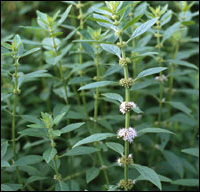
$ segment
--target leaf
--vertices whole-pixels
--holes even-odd
[[[93,167],[89,169],[88,169],[86,173],[86,182],[88,183],[95,179],[99,174],[100,172],[101,171],[97,168]]]
[[[42,128],[38,129],[32,128],[28,128],[30,129],[26,129],[18,132],[20,135],[24,136],[28,136],[39,137],[44,138],[42,137],[48,138],[48,132],[47,128]]]
[[[40,176],[33,176],[29,177],[26,181],[26,184],[32,183],[36,181],[40,181],[46,179],[50,179],[48,177]]]
[[[113,24],[112,20],[111,20],[104,16],[97,14],[94,13],[93,16],[93,20],[97,21],[98,24],[104,27],[111,29],[116,30],[116,26],[113,25],[112,22]]]
[[[163,153],[164,156],[167,161],[172,167],[174,171],[178,173],[180,177],[183,177],[184,173],[183,165],[181,161],[178,156],[171,152],[172,151],[164,150]]]
[[[121,144],[112,142],[106,142],[106,145],[111,149],[115,151],[121,155],[122,156],[123,156],[124,150],[124,148]]]
[[[85,144],[86,144],[99,141],[106,139],[106,138],[115,136],[117,134],[107,133],[96,133],[98,134],[94,134],[88,137],[87,137],[84,139],[75,144],[72,148]]]
[[[20,58],[24,57],[37,51],[41,49],[39,48],[34,48],[30,50],[21,55]]]
[[[39,70],[37,71],[25,74],[23,77],[24,77],[24,79],[36,78],[41,77],[51,77],[51,75],[47,73],[46,74],[47,70]]]
[[[100,44],[103,49],[108,52],[118,56],[120,59],[121,57],[121,53],[120,48],[114,45],[106,44]]]
[[[59,123],[66,113],[67,112],[64,112],[60,114],[55,117],[53,121],[53,124],[58,125]]]
[[[58,181],[56,184],[55,189],[57,191],[70,191],[69,186],[68,184],[62,181]]]
[[[199,148],[189,148],[185,149],[183,149],[180,151],[190,155],[197,157],[199,157]]]
[[[7,161],[3,160],[1,160],[1,168],[6,167],[10,167],[10,165]],[[2,158],[2,157],[1,156],[1,158]]]
[[[79,128],[84,124],[86,123],[84,122],[79,122],[81,123],[76,123],[70,124],[66,126],[60,130],[62,134],[63,133],[67,133]]]
[[[140,78],[148,76],[154,74],[158,73],[167,69],[166,67],[153,67],[155,68],[150,68],[141,72],[142,73],[139,73],[135,79],[136,80],[140,79]]]
[[[27,127],[34,128],[46,128],[46,125],[38,124],[29,124],[31,125],[27,125]]]
[[[167,60],[171,63],[173,63],[178,65],[185,66],[196,70],[200,70],[199,69],[197,66],[186,61],[176,59]]]
[[[133,107],[132,110],[136,113],[143,113],[143,111],[137,106],[135,107]]]
[[[91,80],[93,79],[87,76],[83,76],[81,77],[75,77],[70,79],[68,83],[68,85],[72,85],[76,84],[80,85],[80,84]]]
[[[180,29],[180,23],[178,22],[176,23],[175,23],[172,25],[166,30],[165,31],[163,35],[162,43],[169,38],[177,31]]]
[[[192,179],[186,178],[188,179],[179,179],[171,182],[171,184],[179,185],[184,186],[194,187],[198,187],[199,185],[199,179],[195,179],[191,178]]]
[[[62,24],[66,19],[67,18],[72,6],[71,4],[69,7],[68,5],[68,7],[62,15],[61,17],[57,22],[56,26],[58,26]]]
[[[79,90],[91,89],[99,87],[103,87],[109,85],[111,85],[115,82],[111,81],[97,81],[99,82],[90,83],[83,86],[78,89]]]
[[[9,147],[8,141],[4,141],[6,142],[2,142],[1,145],[1,158],[2,160],[5,155],[7,151],[8,145]]]
[[[54,158],[57,153],[57,150],[56,149],[51,147],[52,148],[47,149],[43,154],[43,156],[44,160],[48,163]]]
[[[168,103],[173,107],[187,114],[188,115],[190,115],[191,111],[186,105],[180,102],[177,102],[172,101],[168,102],[165,103]]]
[[[36,155],[30,155],[22,157],[21,158],[17,160],[14,164],[14,166],[22,166],[35,164],[41,162],[43,160],[42,156]]]
[[[63,156],[72,156],[85,155],[93,153],[99,151],[97,148],[92,147],[80,146],[81,147],[77,147],[67,151],[64,155],[63,153]]]
[[[155,18],[153,19],[152,19],[140,25],[133,33],[130,38],[127,42],[127,43],[134,38],[135,38],[149,30],[151,27],[152,26],[155,24],[158,19],[159,18]]]
[[[42,124],[42,121],[35,117],[36,116],[30,115],[21,115],[21,118],[29,122],[30,122],[38,124]]]
[[[1,191],[17,191],[23,186],[21,184],[1,184]]]
[[[106,93],[102,94],[102,95],[110,99],[117,100],[120,102],[123,102],[123,97],[121,95],[114,93]]]
[[[157,83],[159,82],[154,79],[150,79],[140,82],[135,82],[131,88],[131,89],[129,90],[134,91],[140,90],[152,85],[159,84]]]
[[[52,133],[52,135],[56,137],[61,135],[63,133],[59,130],[53,130]]]
[[[123,30],[125,30],[129,27],[135,23],[140,20],[140,18],[144,15],[142,14],[140,15],[138,15],[138,16],[134,18],[126,24],[123,28]]]
[[[149,181],[159,188],[161,191],[162,189],[162,188],[158,174],[152,169],[148,167],[136,164],[132,164],[134,165],[131,165],[131,167],[136,169],[144,178],[144,179]]]
[[[139,134],[152,133],[163,133],[174,134],[174,133],[165,129],[159,128],[145,128],[141,130],[140,130],[136,133],[138,133],[139,136]]]

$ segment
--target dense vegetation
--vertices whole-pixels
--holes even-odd
[[[198,106],[199,98],[199,44],[199,1],[193,1],[91,1],[28,1],[1,1],[1,136],[1,191],[78,191],[83,190],[124,191],[159,191],[197,191],[199,187],[199,110]]]

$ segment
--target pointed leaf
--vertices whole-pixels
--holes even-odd
[[[103,49],[108,52],[118,56],[120,59],[121,57],[121,53],[120,48],[114,45],[106,44],[100,44]]]

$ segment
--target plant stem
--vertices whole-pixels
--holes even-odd
[[[12,116],[12,144],[14,159],[15,162],[17,157],[16,151],[15,136],[15,124],[16,110],[17,102],[18,86],[18,64],[19,66],[17,55],[16,57],[16,52],[13,57],[14,59],[15,72],[14,75],[14,100]],[[22,184],[22,188],[23,190],[23,185],[19,169],[20,168],[16,167],[16,170],[19,183]]]
[[[127,129],[129,128],[130,118],[130,112],[126,112],[125,119],[125,128]],[[127,104],[130,100],[130,91],[128,87],[126,87],[125,90],[125,100]],[[125,164],[124,167],[124,178],[127,183],[128,181],[128,164]],[[127,141],[125,141],[125,155],[126,159],[128,159],[129,151],[129,142]],[[124,76],[125,80],[128,80],[129,76],[128,72],[128,68],[126,64],[124,67]],[[125,59],[126,58],[124,48],[121,48],[122,55],[122,59]],[[122,43],[122,37],[120,37],[120,43]]]

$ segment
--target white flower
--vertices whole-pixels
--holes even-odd
[[[121,166],[123,164],[120,162],[120,158],[118,158],[117,161],[118,165]]]
[[[137,183],[136,182],[136,180],[133,180],[133,184]]]
[[[155,80],[157,80],[161,82],[168,81],[167,77],[163,74],[161,76],[157,76],[156,75]]]
[[[120,112],[123,114],[127,113],[126,112],[131,110],[131,109],[136,107],[136,104],[133,102],[122,102],[120,105]]]
[[[122,136],[123,140],[130,142],[128,143],[132,143],[134,138],[137,136],[137,133],[135,129],[131,127],[127,128],[129,129],[123,128],[119,129],[117,133],[117,138],[121,138]]]
[[[133,156],[134,155],[130,154],[129,153],[128,158],[132,158]]]

